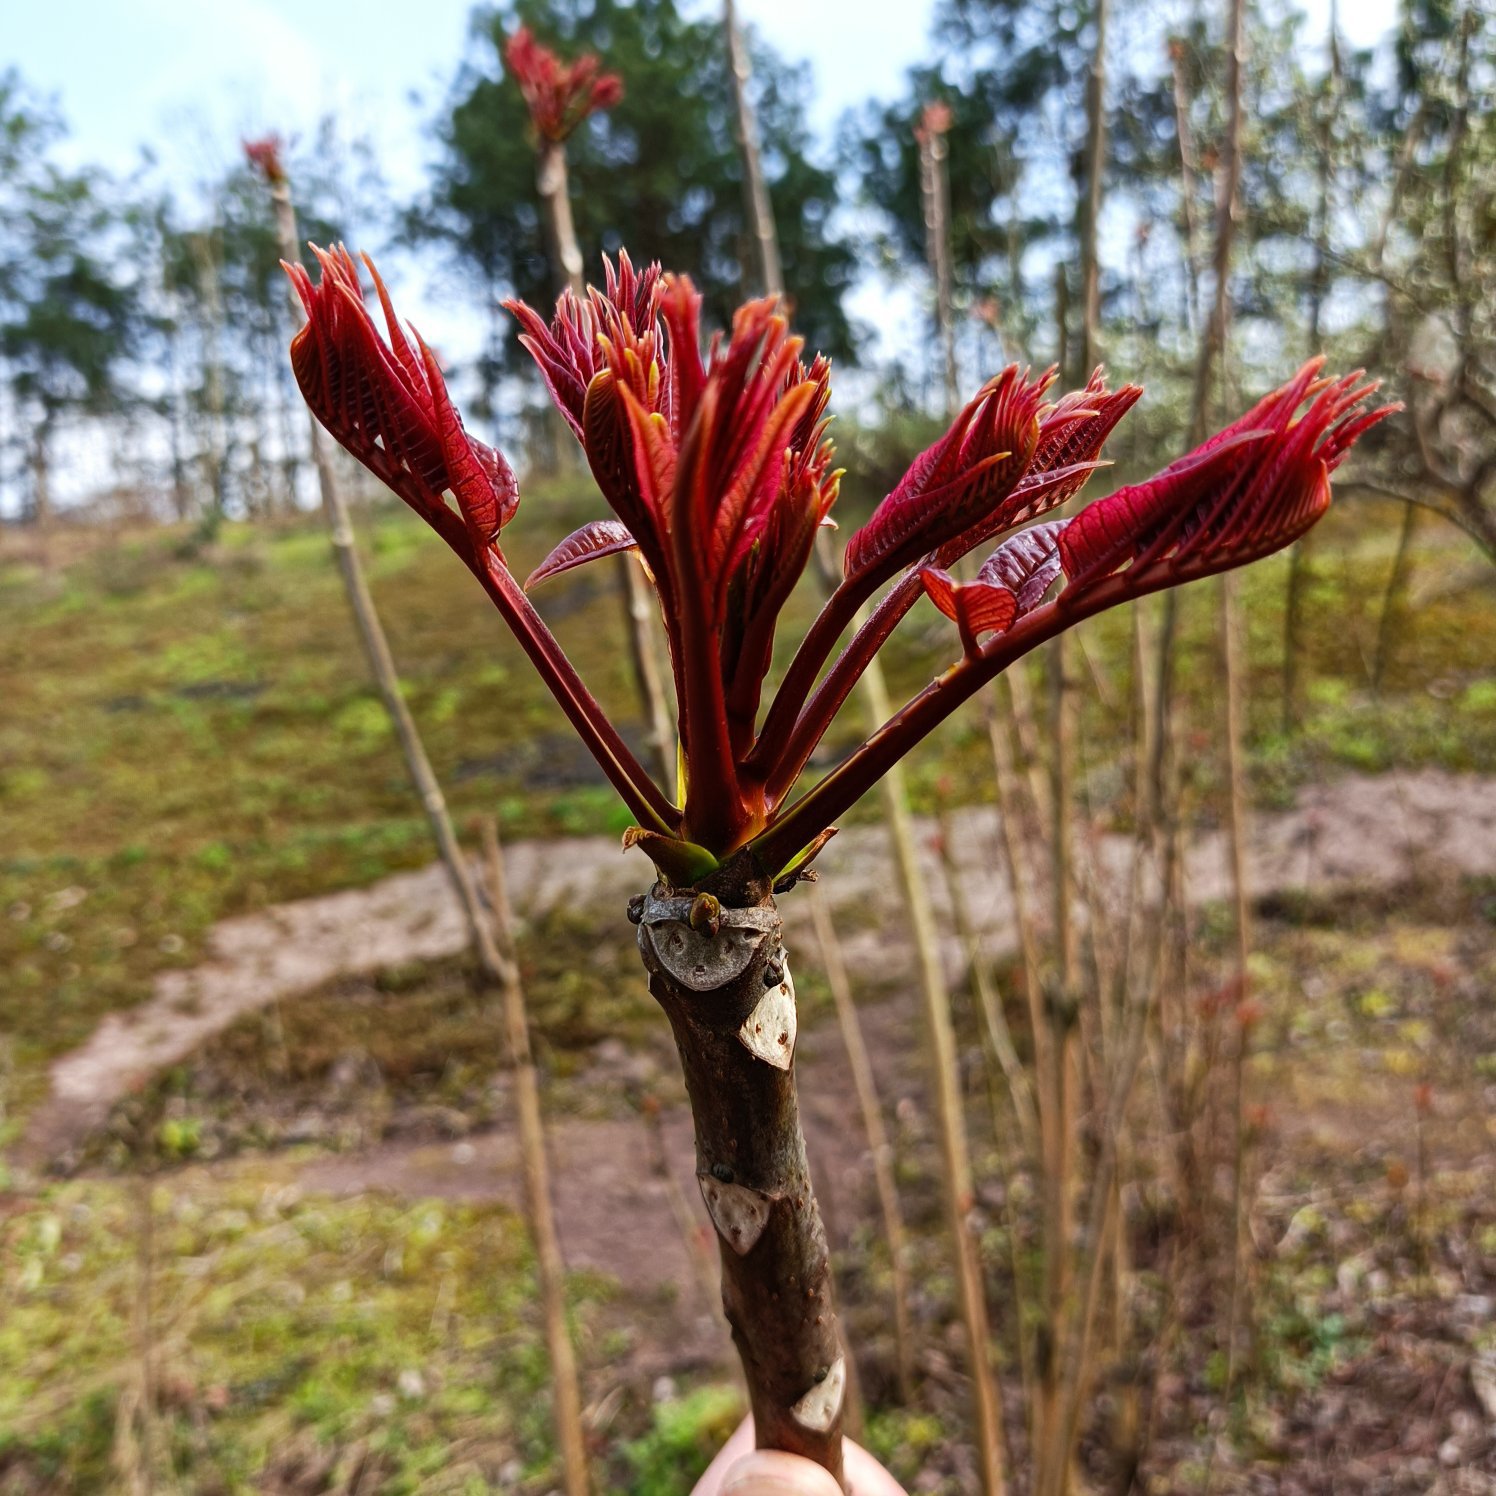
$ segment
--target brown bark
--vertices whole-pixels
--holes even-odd
[[[672,1026],[695,1123],[698,1182],[719,1239],[724,1310],[746,1375],[758,1447],[788,1450],[814,1460],[842,1480],[842,1422],[847,1367],[839,1337],[825,1230],[812,1187],[800,1125],[793,1064],[796,1030],[795,992],[782,942],[780,918],[769,887],[738,857],[713,874],[698,893],[678,895],[659,884],[629,906],[651,989]]]
[[[583,262],[576,235],[569,198],[567,169],[564,144],[544,139],[539,148],[537,172],[537,187],[541,200],[550,256],[559,278],[579,296],[583,291]]]

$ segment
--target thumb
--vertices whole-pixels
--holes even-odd
[[[734,1463],[727,1472],[720,1490],[720,1496],[844,1496],[838,1482],[822,1466],[801,1457],[777,1451],[761,1450],[753,1453]]]

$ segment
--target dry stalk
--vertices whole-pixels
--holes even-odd
[[[1076,1072],[1076,942],[1071,899],[1073,784],[1071,771],[1073,712],[1068,688],[1063,637],[1049,645],[1051,814],[1050,853],[1055,977],[1043,1010],[1047,1033],[1043,1084],[1047,1090],[1047,1149],[1042,1174],[1044,1234],[1044,1280],[1035,1435],[1036,1489],[1040,1496],[1063,1490],[1070,1461],[1065,1445],[1062,1393],[1065,1309],[1071,1289],[1072,1184],[1079,1099]]]
[[[357,551],[349,512],[335,468],[332,444],[314,416],[309,415],[311,449],[331,543],[369,667],[400,746],[407,770],[427,817],[438,851],[462,910],[468,936],[486,975],[492,980],[499,974],[499,964],[471,870],[459,846],[443,795],[418,730],[404,698],[390,648]],[[270,184],[276,230],[282,257],[289,263],[299,263],[299,237],[289,183],[283,179]],[[294,290],[290,293],[293,315],[299,325],[306,315]]]
[[[959,1084],[959,1067],[950,1004],[933,912],[919,866],[902,773],[896,765],[880,783],[884,813],[918,963],[929,1051],[931,1082],[935,1092],[948,1220],[956,1261],[959,1307],[967,1338],[981,1488],[986,1496],[1001,1496],[1006,1488],[1003,1453],[1005,1436],[999,1388],[988,1357],[990,1337],[981,1264],[967,1219],[972,1197],[971,1169]],[[875,661],[863,677],[862,686],[870,718],[876,727],[891,713],[884,678]]]
[[[116,1453],[121,1475],[128,1481],[132,1496],[151,1496],[155,1489],[158,1420],[157,1359],[154,1318],[155,1256],[155,1209],[150,1174],[142,1173],[136,1181],[136,1290],[133,1308],[134,1334],[137,1362],[137,1384],[132,1401],[134,1417],[121,1413],[123,1438],[116,1436]],[[138,1429],[138,1440],[132,1436],[132,1426]]]
[[[945,132],[949,122],[936,122],[932,106],[916,131],[919,153],[921,193],[924,216],[927,260],[934,281],[936,327],[943,354],[943,390],[946,414],[954,412],[959,407],[959,392],[952,299],[952,271],[949,240],[949,186]]]
[[[1029,907],[1022,822],[1024,818],[1023,792],[1014,762],[1013,748],[999,707],[995,702],[988,714],[989,739],[993,754],[999,814],[999,845],[1008,879],[1023,961],[1031,1040],[1036,1068],[1042,1069],[1043,1057],[1040,1051],[1045,1033],[1042,1010],[1042,966],[1032,913]],[[997,686],[1010,681],[1010,672],[1000,677]]]
[[[1036,1158],[1038,1146],[1038,1125],[1030,1080],[1016,1051],[991,966],[985,956],[971,914],[960,869],[954,856],[954,828],[947,803],[942,796],[937,805],[938,847],[954,923],[974,996],[990,1063],[1001,1069],[1026,1154]]]
[[[1079,374],[1082,382],[1099,361],[1099,330],[1100,314],[1098,228],[1102,202],[1103,168],[1106,150],[1106,120],[1105,107],[1108,0],[1096,0],[1093,7],[1094,43],[1088,74],[1086,97],[1087,133],[1085,149],[1086,181],[1080,251],[1082,331]]]
[[[724,0],[723,24],[727,43],[730,79],[734,103],[736,136],[743,168],[743,182],[746,213],[758,260],[759,274],[764,294],[774,296],[784,295],[784,285],[777,236],[771,202],[762,168],[757,121],[748,89],[751,73],[750,64],[737,21],[733,0]]]
[[[914,1393],[914,1346],[908,1306],[907,1234],[897,1192],[893,1165],[894,1157],[840,944],[835,933],[827,902],[817,883],[810,885],[810,907],[824,970],[832,995],[873,1164],[874,1179],[891,1265],[897,1373],[901,1398],[911,1405]]]
[[[1035,709],[1028,675],[1021,664],[1003,673],[994,684],[994,692],[1006,693],[1006,709],[1011,718],[1017,743],[1018,761],[1022,766],[1031,802],[1030,812],[1033,835],[1042,837],[1051,815],[1050,784],[1041,747]]]
[[[496,821],[488,816],[481,824],[487,886],[500,965],[500,987],[509,1063],[513,1072],[528,1221],[535,1249],[553,1386],[553,1412],[567,1496],[587,1496],[589,1485],[579,1377],[566,1318],[565,1271],[555,1224],[543,1132],[537,1072],[533,1062]]]

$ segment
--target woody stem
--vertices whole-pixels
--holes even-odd
[[[759,1447],[785,1450],[812,1459],[842,1480],[841,1437],[846,1366],[839,1338],[825,1233],[809,1175],[794,1078],[795,1004],[774,900],[760,879],[730,887],[737,869],[729,862],[726,878],[713,874],[721,899],[720,928],[713,934],[690,923],[691,897],[673,897],[660,885],[630,908],[639,920],[639,946],[653,993],[669,1019],[680,1057],[695,1128],[697,1179],[719,1239],[723,1307],[744,1369]]]

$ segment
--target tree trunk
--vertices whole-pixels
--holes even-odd
[[[1086,194],[1084,201],[1080,253],[1081,268],[1082,326],[1081,353],[1077,384],[1084,383],[1099,361],[1099,274],[1098,227],[1102,198],[1102,183],[1106,144],[1105,91],[1106,81],[1106,47],[1109,0],[1094,0],[1095,43],[1087,85]]]
[[[943,131],[925,125],[919,133],[922,194],[925,219],[927,258],[935,285],[935,319],[943,357],[943,383],[946,413],[954,415],[959,403],[959,393],[952,300],[953,280],[949,240],[949,185],[947,169],[947,147]]]
[[[564,145],[559,142],[544,140],[539,149],[537,173],[537,189],[541,199],[550,257],[560,279],[579,296],[584,291],[583,262],[576,235],[569,198],[567,170]]]
[[[204,331],[204,363],[205,395],[208,431],[207,448],[204,454],[209,502],[205,520],[214,527],[224,518],[227,493],[228,441],[222,343],[223,314],[221,294],[218,236],[219,230],[216,226],[211,234],[199,233],[192,236],[199,291],[203,304],[206,323]]]
[[[757,256],[759,277],[764,295],[779,296],[784,294],[783,274],[771,200],[763,174],[756,117],[747,90],[750,73],[750,64],[737,23],[733,0],[725,0],[723,22],[726,35],[738,141],[742,163],[746,217]]]
[[[629,904],[651,989],[672,1026],[695,1124],[698,1183],[720,1242],[723,1306],[747,1381],[758,1447],[788,1450],[813,1460],[842,1480],[842,1417],[847,1371],[836,1318],[826,1235],[811,1183],[799,1118],[793,1063],[797,1024],[794,985],[783,944],[780,917],[768,884],[739,856],[709,877],[701,891],[678,896],[661,884]]]
[[[50,474],[50,421],[44,420],[35,428],[29,456],[32,482],[31,519],[40,530],[48,525],[52,517]]]

